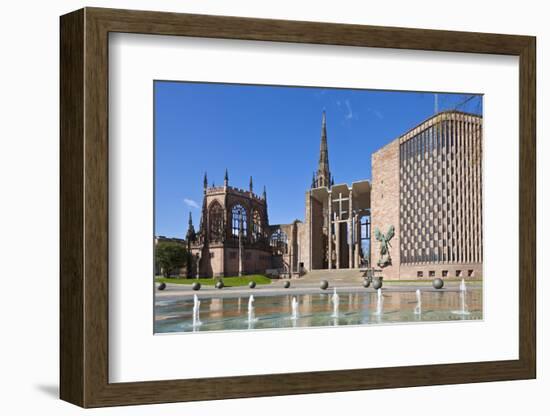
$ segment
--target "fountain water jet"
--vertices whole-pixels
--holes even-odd
[[[383,298],[382,293],[380,288],[378,289],[377,290],[377,298],[376,315],[381,316],[383,312],[382,313],[383,307]]]
[[[296,297],[293,297],[291,302],[292,314],[291,319],[293,320],[297,320],[299,316],[298,306],[298,302]]]
[[[254,300],[254,296],[252,295],[250,295],[248,303],[248,322],[249,324],[255,321],[256,321],[255,314]]]
[[[201,303],[196,294],[194,296],[193,316],[193,326],[194,328],[201,325],[200,316],[200,303]]]
[[[465,298],[467,290],[466,289],[466,285],[464,284],[464,280],[463,278],[461,285],[460,296],[461,310],[457,311],[453,311],[454,314],[461,315],[470,315],[470,312],[468,311],[468,307],[465,302]]]
[[[459,290],[463,292],[467,290],[466,287],[465,280],[466,279],[462,278],[459,288]]]
[[[336,288],[334,288],[332,298],[333,308],[333,312],[332,317],[333,317],[337,318],[339,314],[339,296],[336,291]]]
[[[420,289],[417,289],[416,292],[417,306],[416,304],[414,312],[416,315],[420,315],[422,312],[422,308],[421,293]]]

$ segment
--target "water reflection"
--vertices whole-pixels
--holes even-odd
[[[200,299],[200,326],[193,326],[193,310],[194,302],[192,297],[170,301],[165,299],[157,302],[155,306],[155,333],[177,332],[236,330],[351,325],[460,320],[478,320],[482,318],[482,289],[471,289],[467,291],[448,292],[422,291],[420,301],[415,291],[402,292],[380,291],[348,292],[338,289],[337,304],[333,301],[334,293],[321,293],[297,295],[262,296],[257,293],[251,302],[249,297],[225,297],[211,298],[205,297]]]

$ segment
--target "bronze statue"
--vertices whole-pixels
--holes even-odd
[[[392,239],[395,233],[395,229],[393,225],[390,225],[389,229],[385,235],[377,228],[375,230],[375,236],[376,240],[380,242],[380,257],[377,263],[378,266],[382,268],[392,264],[389,248],[391,248],[390,240]]]

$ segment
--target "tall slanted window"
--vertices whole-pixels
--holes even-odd
[[[261,216],[258,210],[254,209],[252,213],[252,237],[254,241],[258,241],[261,239],[262,235],[262,225]]]
[[[287,253],[287,240],[288,242],[287,234],[280,229],[276,230],[271,236],[270,241],[270,246],[272,247],[274,254],[278,255],[282,255]]]
[[[242,226],[243,237],[247,235],[247,216],[245,208],[242,205],[238,204],[232,207],[232,237],[238,238],[240,230]]]
[[[223,238],[224,227],[223,224],[223,209],[219,203],[216,201],[211,204],[209,212],[209,221],[210,237],[209,235],[211,241],[221,241]]]

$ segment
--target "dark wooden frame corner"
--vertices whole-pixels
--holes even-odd
[[[535,129],[536,125],[535,66],[535,37],[351,25],[107,9],[85,8],[60,17],[60,67],[61,192],[60,295],[60,395],[62,399],[83,407],[91,407],[342,391],[536,378],[536,373],[536,166]],[[508,55],[518,56],[520,68],[520,125],[518,149],[520,157],[520,193],[519,336],[519,360],[330,371],[127,383],[109,383],[108,376],[108,36],[109,32],[117,32],[357,46]]]

